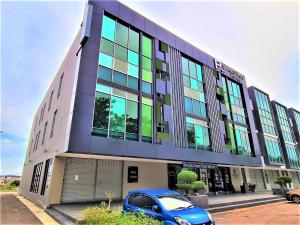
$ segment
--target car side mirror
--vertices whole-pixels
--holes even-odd
[[[160,210],[158,205],[153,205],[152,207],[152,211],[157,212],[158,212],[159,214]]]

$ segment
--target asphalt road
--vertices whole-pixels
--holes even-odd
[[[263,205],[259,206],[233,210],[231,211],[212,214],[212,216],[215,221],[217,225],[300,225],[300,204],[291,203],[291,202],[284,201],[284,202],[275,203]]]
[[[15,193],[0,193],[1,210],[0,223],[1,225],[8,224],[14,225],[23,224],[27,224],[42,225],[42,224],[23,203],[19,201],[19,200],[15,195]]]

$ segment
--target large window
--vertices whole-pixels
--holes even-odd
[[[251,147],[249,127],[246,117],[246,110],[242,96],[242,90],[241,85],[231,80],[224,76],[222,76],[222,86],[225,108],[226,106],[226,118],[225,122],[226,132],[225,145],[227,150],[234,154],[237,154],[245,156],[252,156],[253,154]]]
[[[185,112],[189,114],[201,117],[207,117],[206,106],[206,102],[205,98],[203,78],[202,73],[202,69],[201,65],[190,60],[182,56],[181,58],[182,60],[183,83],[184,84],[185,106]]]
[[[274,137],[266,136],[266,135],[264,137],[267,151],[268,155],[268,158],[271,163],[277,164],[281,164],[284,162],[283,159],[282,153],[281,151],[281,147],[278,138]]]
[[[37,193],[38,193],[40,180],[42,170],[43,162],[40,163],[34,166],[34,168],[32,178],[30,189],[30,192]]]
[[[275,102],[275,106],[279,122],[279,125],[281,129],[282,135],[284,140],[284,144],[287,152],[289,162],[291,167],[298,168],[300,168],[300,164],[299,155],[297,151],[295,142],[293,136],[291,128],[289,124],[288,117],[287,119],[286,109],[282,106],[276,103]]]
[[[142,84],[142,92],[148,94],[152,94],[152,50],[152,39],[149,38],[143,35],[142,40]]]
[[[95,135],[114,138],[121,139],[134,140],[138,140],[138,97],[137,95],[122,91],[122,90],[99,84],[97,84],[96,90],[95,109],[93,127],[93,134]]]
[[[188,147],[191,148],[199,149],[204,150],[210,150],[210,145],[209,132],[208,123],[204,121],[199,120],[191,117],[186,117],[187,138],[188,140]]]
[[[262,127],[263,132],[267,134],[276,135],[274,124],[269,104],[269,101],[267,95],[257,90],[255,90],[255,96],[258,108],[258,111]]]
[[[294,110],[293,111],[294,115],[297,127],[298,132],[300,135],[300,113],[299,113]]]
[[[153,123],[152,119],[153,109],[153,103],[151,99],[143,97],[142,100],[142,139],[143,141],[151,143],[152,141],[152,135],[153,137],[152,130],[153,130],[152,127]]]
[[[237,150],[239,155],[247,156],[251,156],[251,147],[249,139],[249,134],[247,128],[241,126],[235,125],[234,124],[235,132],[236,142]]]
[[[98,76],[100,79],[115,83],[119,85],[127,87],[131,89],[138,90],[139,66],[139,33],[134,30],[130,27],[123,25],[120,21],[112,19],[104,15],[103,19],[100,46]]]
[[[279,124],[282,131],[283,137],[285,142],[288,142],[293,143],[294,141],[292,136],[292,132],[290,128],[288,119],[287,117],[285,108],[278,104],[275,104],[276,109],[279,121]]]
[[[286,144],[286,148],[289,162],[291,167],[296,168],[300,168],[300,165],[299,154],[297,153],[296,146],[291,144]]]
[[[57,114],[58,110],[55,110],[54,114],[53,115],[52,123],[50,135],[50,139],[54,134],[55,125],[57,118]]]

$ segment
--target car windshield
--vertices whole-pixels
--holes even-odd
[[[163,196],[158,196],[158,198],[160,202],[165,209],[169,211],[176,210],[180,210],[193,207],[193,205],[187,200],[182,196],[178,195],[161,195]]]

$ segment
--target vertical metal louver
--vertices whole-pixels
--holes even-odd
[[[218,102],[216,98],[216,79],[213,74],[213,70],[209,67],[204,65],[203,68],[203,72],[205,80],[206,94],[207,107],[209,120],[210,133],[211,139],[212,151],[219,152],[223,152],[225,147],[224,141],[224,137],[222,137],[220,129],[219,112]]]
[[[181,71],[181,55],[179,51],[171,47],[170,48],[170,76],[172,87],[172,92],[171,96],[172,104],[172,114],[174,126],[173,125],[174,143],[176,147],[178,147],[185,148],[187,139],[185,129],[185,123],[184,100],[184,93],[182,76]]]

